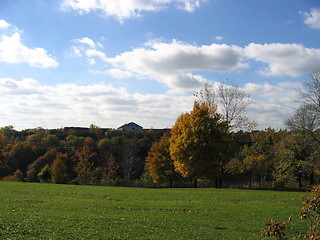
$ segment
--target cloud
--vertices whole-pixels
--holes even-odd
[[[304,23],[310,27],[311,28],[316,29],[320,29],[320,9],[318,8],[313,8],[309,11],[311,12],[303,12],[303,14],[305,17]]]
[[[81,43],[86,44],[90,47],[92,48],[96,48],[96,43],[91,39],[87,37],[85,37],[81,39],[77,39],[74,41]]]
[[[58,128],[68,126],[88,126],[92,123],[102,127],[109,127],[116,128],[127,122],[133,121],[141,125],[146,128],[154,127],[159,128],[171,127],[180,114],[192,109],[194,99],[192,95],[187,95],[179,96],[167,94],[134,94],[130,93],[124,88],[116,88],[110,84],[104,84],[106,83],[82,85],[68,83],[51,86],[43,85],[33,79],[27,79],[17,80],[9,78],[0,78],[0,108],[2,109],[0,117],[1,126],[12,125],[17,129],[22,129],[39,127],[50,128]],[[295,89],[297,85],[287,82],[274,85],[266,83],[259,84],[249,83],[242,89],[251,93],[253,101],[247,110],[250,119],[258,121],[260,128],[265,128],[269,126],[276,128],[282,128],[284,119],[288,117],[293,113],[295,106],[296,93]]]
[[[302,45],[294,44],[283,44],[279,43],[265,44],[261,44],[251,43],[244,49],[245,55],[248,59],[253,59],[260,62],[266,63],[268,67],[260,71],[261,74],[268,76],[286,76],[297,77],[301,75],[311,71],[316,67],[317,67],[320,61],[320,49],[307,48]]]
[[[6,20],[0,19],[0,29],[4,29],[10,26],[10,24],[5,21]]]
[[[253,83],[248,83],[244,86],[243,91],[250,93],[252,99],[252,103],[248,107],[247,111],[249,118],[258,122],[260,129],[264,129],[269,127],[278,128],[284,128],[284,120],[292,115],[296,107],[297,94],[297,90],[300,86],[300,83],[285,82],[281,82],[275,85],[272,85],[268,83],[263,83],[259,84]]]
[[[45,49],[41,48],[30,48],[24,45],[21,40],[21,36],[19,30],[9,24],[3,20],[0,20],[0,28],[5,30],[10,27],[12,28],[7,32],[14,32],[9,34],[5,31],[0,34],[0,62],[10,63],[14,64],[21,63],[26,63],[33,67],[40,68],[56,67],[60,64],[56,60],[49,55]]]
[[[101,84],[81,85],[68,83],[51,86],[43,85],[33,79],[26,79],[18,80],[7,78],[0,78],[0,107],[3,113],[0,117],[1,126],[12,125],[17,129],[33,128],[37,127],[52,128],[58,128],[66,126],[88,126],[92,123],[102,127],[109,127],[116,128],[127,122],[134,121],[146,128],[154,127],[159,128],[171,127],[178,116],[183,112],[188,111],[192,106],[193,99],[192,96],[171,96],[163,94],[129,94],[125,88],[116,88],[109,84],[99,83]]]
[[[191,45],[180,42],[174,40],[170,43],[155,42],[147,44],[149,46],[142,48],[136,48],[131,51],[122,53],[112,58],[108,58],[107,62],[117,68],[123,71],[128,71],[139,76],[156,80],[164,84],[170,88],[183,88],[187,89],[202,86],[206,80],[201,75],[194,75],[192,71],[206,71],[225,72],[247,67],[243,62],[241,48],[234,46],[229,46],[224,44],[220,45],[217,44],[198,46]]]
[[[114,69],[110,69],[104,72],[104,74],[107,74],[115,78],[121,79],[125,78],[129,78],[134,77],[134,74],[132,72],[128,71],[124,71],[119,69],[113,68]],[[100,73],[102,73],[101,71]]]
[[[146,43],[142,47],[134,48],[130,51],[124,52],[112,57],[108,57],[102,50],[98,50],[89,46],[96,46],[95,42],[81,46],[73,46],[74,55],[87,58],[87,62],[93,64],[101,60],[104,70],[96,69],[91,72],[108,74],[113,77],[121,79],[134,77],[139,79],[151,79],[159,82],[168,87],[171,93],[193,93],[209,81],[203,76],[204,72],[215,72],[224,73],[234,71],[240,71],[251,67],[249,63],[260,62],[257,72],[266,77],[283,76],[298,77],[315,69],[320,61],[320,49],[307,48],[302,45],[296,44],[284,44],[280,43],[262,44],[251,43],[245,47],[223,44],[215,44],[198,46],[185,43],[175,40],[168,43],[158,40],[154,40]]]
[[[63,0],[61,5],[62,9],[66,10],[71,9],[79,12],[80,14],[87,13],[94,11],[100,11],[103,15],[107,16],[111,16],[116,17],[121,23],[124,19],[140,17],[142,12],[153,11],[159,11],[163,9],[168,7],[173,4],[177,6],[177,8],[182,9],[189,12],[193,12],[195,9],[200,7],[202,3],[207,0],[152,0],[148,1],[142,0]]]
[[[221,36],[216,36],[215,39],[217,41],[222,41],[223,39],[223,37]]]

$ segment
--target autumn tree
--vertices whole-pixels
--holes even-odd
[[[196,187],[197,179],[211,179],[218,178],[222,176],[224,164],[229,158],[231,137],[228,131],[228,126],[227,122],[221,120],[220,115],[216,112],[216,108],[211,107],[205,103],[202,104],[195,102],[193,109],[190,113],[183,113],[177,120],[171,131],[170,144],[170,155],[174,162],[175,170],[183,176],[194,180]]]
[[[249,121],[249,119],[246,113],[246,109],[251,102],[250,95],[243,91],[238,86],[234,84],[229,81],[225,83],[207,84],[206,83],[204,88],[195,94],[198,103],[206,103],[210,108],[214,108],[218,105],[218,110],[221,115],[221,119],[229,123],[230,130],[241,129],[247,130],[249,131],[256,127],[257,123],[253,121]]]
[[[76,163],[76,165],[75,169],[77,174],[76,181],[80,184],[92,184],[97,182],[96,169],[98,161],[98,156],[96,152],[95,151],[95,142],[92,138],[88,137],[84,140],[83,146],[75,152],[74,159]]]
[[[168,134],[164,134],[162,138],[151,147],[147,157],[146,160],[146,166],[148,170],[148,172],[152,179],[154,183],[163,183],[167,181],[171,182],[170,183],[171,188],[172,187],[174,178],[176,174],[175,172],[174,165],[173,161],[170,155],[170,137]]]
[[[56,157],[57,155],[57,151],[55,148],[51,148],[53,149],[48,150],[44,155],[38,158],[28,166],[27,174],[29,181],[33,181],[37,182],[39,181],[38,174],[46,165],[51,165]]]
[[[57,154],[57,155],[54,161],[53,162],[51,169],[51,172],[52,182],[57,184],[66,183],[67,181],[67,168],[65,164],[65,163],[67,159],[67,154]]]

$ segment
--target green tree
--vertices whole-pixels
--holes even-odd
[[[51,182],[50,181],[52,177],[51,174],[51,169],[49,165],[48,164],[37,174],[39,175],[37,175],[40,181],[40,182],[45,183]]]
[[[272,169],[273,165],[274,155],[274,145],[276,141],[276,134],[274,129],[269,128],[265,131],[255,132],[252,135],[253,142],[251,146],[246,145],[241,152],[244,157],[243,162],[243,171],[249,173],[249,186],[251,186],[252,179],[256,178],[260,187],[261,187],[263,180]]]
[[[313,180],[315,172],[319,169],[318,152],[318,144],[309,136],[305,135],[301,131],[297,132],[290,132],[285,135],[275,146],[275,152],[277,159],[275,163],[274,177],[276,178],[276,182],[285,182],[289,180],[298,180],[299,184],[299,187],[302,187],[302,181],[304,176],[308,176],[310,185],[313,185]]]
[[[195,101],[193,109],[190,113],[183,113],[177,120],[171,131],[170,144],[170,155],[174,162],[175,170],[183,176],[183,177],[193,179],[196,187],[197,179],[212,179],[222,177],[224,164],[229,160],[231,137],[228,131],[228,123],[220,120],[220,115],[216,112],[216,108],[210,107],[207,103],[200,104]]]
[[[154,183],[163,183],[167,181],[171,182],[170,183],[171,188],[172,187],[175,176],[176,175],[173,161],[170,155],[170,138],[168,134],[165,134],[162,138],[151,147],[148,155],[146,159],[146,166],[148,170],[148,172],[152,179]]]

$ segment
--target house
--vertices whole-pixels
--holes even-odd
[[[126,124],[125,124],[119,127],[118,130],[133,130],[142,131],[143,129],[143,127],[133,122],[131,122]]]

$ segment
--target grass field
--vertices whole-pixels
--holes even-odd
[[[280,192],[272,191],[197,189],[153,189],[64,185],[24,183],[0,182],[0,239],[233,239],[261,239],[259,232],[269,218],[274,218],[284,220],[290,216],[294,217],[293,228],[298,229],[305,227],[307,223],[296,219],[296,213],[301,207],[300,196],[304,193],[294,192]]]

